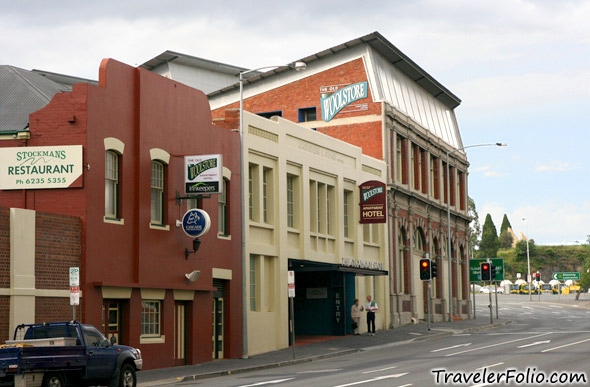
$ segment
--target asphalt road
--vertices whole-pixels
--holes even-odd
[[[590,385],[590,373],[588,365],[590,358],[590,309],[581,308],[576,304],[559,303],[559,295],[542,295],[542,303],[534,295],[532,303],[527,295],[498,295],[498,312],[501,319],[510,319],[513,323],[494,329],[462,334],[456,334],[429,341],[383,345],[349,355],[294,365],[208,379],[179,383],[175,385],[190,386],[313,386],[346,387],[351,386],[426,386],[449,385],[482,386],[510,385],[519,386],[559,386]],[[476,306],[478,317],[489,314],[488,295],[477,295]],[[496,307],[494,303],[492,309],[495,320]]]

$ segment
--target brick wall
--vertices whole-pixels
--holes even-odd
[[[37,297],[35,301],[35,323],[39,323],[53,321],[67,321],[72,319],[73,315],[73,308],[70,304],[69,298]],[[80,307],[77,305],[76,314],[76,319],[81,321],[80,314]]]
[[[78,217],[67,216],[37,212],[36,215],[36,250],[35,285],[37,289],[55,289],[64,290],[69,289],[69,267],[80,267],[81,247],[81,224]]]

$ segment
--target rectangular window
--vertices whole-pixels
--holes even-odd
[[[287,175],[287,226],[293,228],[295,223],[294,218],[294,184],[295,176],[291,175]]]
[[[259,221],[259,198],[259,185],[258,166],[250,163],[249,168],[248,196],[249,214],[249,219],[252,221]]]
[[[336,206],[335,190],[334,186],[319,182],[310,180],[310,199],[311,203],[310,214],[310,223],[311,231],[320,234],[329,235],[333,235],[334,231],[334,226],[336,222],[336,215],[335,204]]]
[[[219,235],[225,236],[229,236],[229,215],[227,199],[228,197],[228,180],[224,178],[222,182],[222,192],[218,196],[218,231]]]
[[[262,186],[263,195],[262,199],[263,203],[263,211],[262,216],[263,222],[268,224],[273,222],[273,207],[274,203],[273,198],[273,191],[274,187],[273,180],[273,168],[264,167],[263,170],[263,188]]]
[[[316,121],[317,119],[316,107],[310,107],[308,108],[303,108],[299,109],[298,114],[298,122],[301,122]]]
[[[318,208],[317,186],[317,182],[310,180],[309,184],[310,206],[309,214],[310,216],[310,228],[312,232],[318,232],[318,211],[317,206]]]
[[[353,194],[351,191],[345,190],[344,193],[344,211],[343,218],[344,236],[346,239],[351,237],[350,231],[351,227],[352,215],[351,211],[354,209],[352,202]]]
[[[152,161],[151,182],[151,224],[164,225],[164,164],[157,161]]]
[[[119,177],[119,155],[113,151],[106,151],[105,158],[105,217],[112,219],[120,219],[120,212],[119,208],[120,204]]]
[[[142,337],[161,337],[161,312],[160,314],[161,306],[161,302],[154,300],[142,300],[141,321],[141,333]]]
[[[249,290],[250,292],[249,296],[250,306],[250,311],[257,311],[258,304],[257,302],[258,294],[257,296],[258,273],[257,275],[259,257],[254,255],[250,255],[249,266]]]

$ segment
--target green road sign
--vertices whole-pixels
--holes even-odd
[[[578,272],[554,272],[552,276],[553,279],[561,281],[572,280],[580,280],[580,273]]]
[[[470,268],[469,266],[470,282],[476,282],[481,281],[481,273],[480,264],[487,261],[487,259],[471,259],[469,262]],[[496,270],[496,274],[493,280],[496,281],[500,281],[504,280],[504,263],[503,258],[490,258],[490,262],[495,266]]]

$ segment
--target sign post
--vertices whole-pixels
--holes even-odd
[[[288,285],[289,305],[291,317],[290,324],[291,338],[293,355],[293,359],[295,359],[295,344],[294,321],[294,308],[295,286],[295,275],[293,270],[288,270],[288,279],[287,283]]]
[[[555,280],[563,281],[570,280],[580,280],[580,273],[578,272],[557,272],[553,273],[552,278]]]
[[[79,305],[79,296],[80,290],[79,283],[80,271],[78,267],[72,267],[69,269],[70,291],[70,303],[73,307],[73,320],[76,320],[76,305]]]

